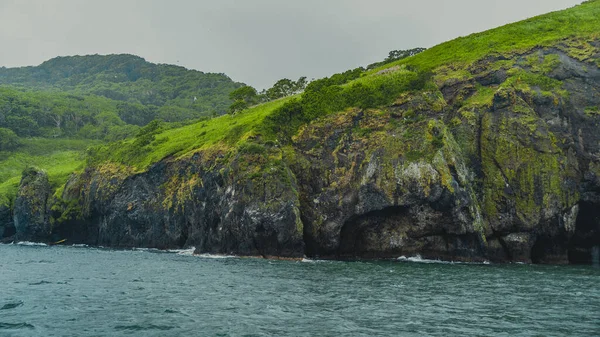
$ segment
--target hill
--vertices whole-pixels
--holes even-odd
[[[477,261],[487,260],[558,263],[591,261],[592,248],[600,243],[600,141],[598,137],[600,96],[600,1],[594,0],[564,11],[549,14],[444,43],[419,54],[370,70],[353,70],[309,83],[304,93],[203,122],[167,130],[152,122],[133,138],[89,149],[84,171],[72,177],[55,200],[47,222],[41,221],[33,227],[42,238],[52,222],[51,234],[90,244],[123,247],[137,246],[166,247],[195,246],[198,252],[270,256],[344,258],[385,258],[418,254],[430,258]],[[43,175],[26,171],[16,200],[29,200],[26,192],[43,183]],[[26,216],[32,209],[16,205],[14,213]]]
[[[223,74],[205,73],[178,66],[162,64],[154,64],[134,55],[121,54],[119,55],[97,55],[58,57],[47,61],[38,66],[17,68],[0,68],[0,84],[9,85],[30,90],[56,91],[67,92],[82,95],[90,94],[105,97],[113,100],[159,107],[168,106],[189,109],[196,113],[196,117],[223,114],[231,103],[227,94],[241,85]]]
[[[91,55],[54,58],[35,67],[11,68],[0,68],[0,200],[11,200],[14,196],[22,170],[31,165],[48,170],[54,185],[64,184],[69,174],[65,173],[68,169],[73,170],[83,164],[83,153],[87,147],[102,142],[122,140],[136,135],[140,128],[155,119],[171,123],[167,128],[199,120],[204,120],[225,113],[230,104],[229,93],[242,85],[233,81],[223,74],[210,74],[171,65],[152,64],[139,57],[131,55]]]

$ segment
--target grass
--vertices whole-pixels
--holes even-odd
[[[147,146],[132,152],[133,140],[129,140],[104,146],[94,148],[92,155],[97,161],[109,160],[131,166],[138,170],[144,170],[154,163],[171,156],[179,157],[188,155],[192,152],[210,147],[217,144],[231,147],[248,138],[257,135],[264,119],[273,111],[294,97],[289,97],[256,106],[234,115],[227,115],[175,129],[166,130],[156,135],[155,140]]]
[[[600,0],[592,0],[569,9],[537,16],[529,19],[465,37],[460,37],[456,39],[436,46],[412,57],[391,63],[369,72],[376,73],[384,69],[405,64],[415,66],[423,70],[432,70],[443,65],[455,63],[470,64],[490,54],[490,52],[512,54],[526,51],[532,48],[550,46],[559,41],[573,37],[598,38],[600,34],[599,24],[600,12]]]
[[[508,56],[525,52],[533,48],[556,45],[560,41],[572,49],[569,53],[584,58],[589,54],[585,46],[577,43],[600,37],[598,18],[600,14],[600,0],[593,0],[563,11],[550,13],[484,32],[458,38],[434,47],[412,57],[394,62],[364,73],[361,77],[339,86],[339,94],[352,93],[352,89],[379,94],[385,89],[396,96],[399,89],[406,90],[402,85],[420,74],[436,72],[437,80],[445,80],[449,78],[468,78],[472,75],[464,67],[491,54],[504,54]],[[179,158],[190,155],[196,151],[218,146],[228,150],[259,137],[264,140],[275,140],[272,122],[266,119],[296,96],[267,103],[253,107],[235,115],[227,115],[174,129],[163,130],[153,135],[151,141],[137,147],[134,139],[95,147],[89,151],[88,163],[93,164],[108,161],[126,164],[141,172],[154,163],[169,157]],[[47,144],[48,149],[42,150],[44,145],[38,144],[39,156],[31,154],[31,164],[46,168],[54,181],[64,180],[66,173],[82,164],[79,157],[68,159],[68,152],[45,155],[41,155],[54,148],[62,148],[56,144]],[[558,90],[560,83],[551,80],[543,75],[553,68],[557,60],[550,57],[545,59],[531,57],[527,61],[536,74],[510,72],[512,84],[537,86],[545,90]],[[493,93],[492,89],[478,88],[478,92],[465,103],[475,106],[485,106],[491,104]],[[0,180],[0,196],[6,184],[13,186],[17,175],[13,171],[6,180]],[[328,112],[320,109],[327,106],[328,96],[323,94],[326,102],[316,102],[320,113],[309,118],[319,118]],[[514,65],[514,59],[495,62],[494,67],[508,69]],[[0,173],[8,169],[6,164],[0,163]],[[393,67],[384,75],[379,71]],[[20,171],[23,164],[18,165],[14,171]],[[275,125],[284,129],[288,125]],[[20,160],[15,156],[13,162]]]
[[[7,204],[16,194],[18,186],[20,182],[22,172],[25,168],[30,166],[45,170],[48,174],[52,187],[56,189],[65,184],[69,176],[75,171],[83,167],[84,163],[84,152],[87,147],[98,143],[93,141],[86,140],[56,139],[35,138],[22,140],[23,145],[20,147],[18,152],[4,152],[0,153],[0,158],[5,158],[0,161],[0,204]]]

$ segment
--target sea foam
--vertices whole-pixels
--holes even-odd
[[[424,259],[421,255],[417,254],[416,256],[411,257],[401,256],[397,258],[398,261],[405,262],[419,263],[430,264],[462,264],[489,265],[490,263],[489,261],[477,262],[466,262],[448,261],[444,261],[436,259]]]
[[[48,246],[47,244],[43,243],[32,242],[26,241],[21,241],[17,243],[17,245],[24,246]]]

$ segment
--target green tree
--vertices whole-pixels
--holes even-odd
[[[253,104],[251,103],[256,102],[257,97],[257,93],[256,89],[250,86],[244,86],[232,91],[229,95],[230,99],[234,101],[239,101],[239,100],[247,102],[249,104]]]
[[[266,94],[269,100],[273,100],[285,97],[293,94],[295,86],[295,82],[289,79],[285,78],[277,81],[271,88],[267,90]]]
[[[5,128],[0,128],[0,151],[11,151],[15,149],[20,145],[20,141],[18,136],[12,130]]]
[[[230,114],[234,114],[240,111],[242,111],[248,108],[249,106],[249,104],[243,100],[238,100],[236,101],[230,105],[228,111]]]
[[[231,92],[229,96],[234,102],[229,106],[228,111],[230,114],[234,114],[247,108],[252,105],[259,103],[259,98],[256,89],[250,86],[244,86]]]

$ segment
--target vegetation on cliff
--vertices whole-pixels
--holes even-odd
[[[291,90],[281,98],[256,106],[258,94],[250,86],[239,89],[230,96],[238,103],[230,114],[177,128],[156,120],[136,130],[135,137],[88,148],[85,159],[85,172],[72,178],[57,204],[72,205],[52,209],[63,222],[91,215],[93,209],[112,220],[131,221],[131,238],[119,235],[119,241],[135,240],[165,228],[177,243],[198,240],[211,252],[210,240],[221,242],[218,249],[239,243],[242,251],[281,252],[288,232],[297,250],[304,244],[311,255],[393,256],[399,253],[429,252],[442,257],[504,256],[508,260],[528,259],[534,261],[564,258],[570,238],[578,235],[575,229],[580,202],[595,203],[598,175],[597,111],[600,104],[600,31],[596,22],[600,14],[600,0],[593,0],[564,11],[551,13],[496,29],[460,38],[398,60],[390,59],[368,69],[358,68],[309,83],[301,93]],[[206,237],[187,237],[190,232],[205,233]],[[236,239],[224,244],[223,235]],[[170,238],[159,237],[161,246]],[[157,230],[143,230],[145,224]]]
[[[142,169],[164,158],[177,156],[210,146],[240,144],[251,138],[266,142],[288,143],[301,125],[335,112],[340,112],[350,107],[373,108],[388,106],[408,92],[439,92],[439,87],[449,82],[472,79],[477,67],[488,58],[498,59],[486,70],[505,69],[510,74],[501,87],[518,87],[522,90],[536,88],[549,95],[565,95],[561,82],[544,75],[556,65],[556,55],[551,55],[539,62],[533,56],[518,65],[514,59],[531,50],[547,47],[558,48],[578,60],[590,60],[597,50],[591,43],[600,37],[596,18],[600,16],[600,1],[594,0],[564,11],[551,13],[481,33],[459,38],[373,70],[365,71],[359,68],[311,82],[302,94],[251,108],[233,116],[225,116],[162,133],[137,156],[134,141],[129,141],[132,155],[127,159],[120,152],[109,149],[123,146],[111,145],[92,150],[93,163],[104,160],[115,161]],[[457,103],[470,106],[483,106],[492,104],[494,89],[480,85],[474,87],[468,98]],[[588,114],[592,114],[593,108],[589,107]]]
[[[153,64],[133,55],[56,57],[36,67],[10,68],[0,68],[0,198],[4,204],[14,198],[21,172],[26,166],[35,166],[48,171],[51,181],[57,186],[65,183],[69,173],[81,166],[85,149],[100,142],[114,142],[135,136],[143,126],[154,120],[164,121],[163,129],[185,125],[192,121],[205,120],[225,113],[230,103],[229,93],[242,85],[234,82],[225,75],[204,73],[175,66]]]

